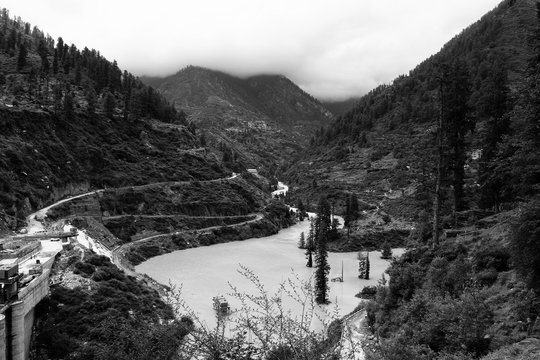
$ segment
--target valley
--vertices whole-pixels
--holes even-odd
[[[183,66],[175,74],[149,77],[132,74],[94,49],[76,48],[0,8],[0,360],[127,359],[303,360],[307,359],[380,360],[473,360],[534,359],[540,357],[540,52],[540,4],[534,0],[504,0],[407,73],[360,96],[355,94],[332,101],[314,97],[305,90],[316,82],[299,76],[314,70],[322,59],[308,58],[310,66],[278,67],[280,71],[220,71],[197,65]],[[345,67],[324,74],[326,90],[336,89]],[[328,58],[339,58],[328,49]]]

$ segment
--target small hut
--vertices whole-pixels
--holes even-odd
[[[230,313],[230,307],[225,297],[221,295],[220,295],[213,297],[213,307],[216,312],[218,316],[222,316],[227,315]]]

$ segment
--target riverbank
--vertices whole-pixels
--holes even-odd
[[[233,241],[239,241],[252,238],[258,238],[277,233],[283,226],[288,226],[293,224],[281,221],[273,221],[264,215],[260,214],[255,214],[253,219],[234,224],[218,226],[192,230],[176,231],[172,233],[155,235],[122,245],[118,250],[120,254],[130,261],[133,265],[137,265],[151,258],[176,251],[218,244]]]

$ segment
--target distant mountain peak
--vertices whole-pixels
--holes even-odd
[[[285,76],[278,74],[261,74],[243,78],[220,71],[191,65],[160,81],[158,91],[167,99],[188,115],[188,119],[213,134],[215,138],[227,143],[250,158],[251,165],[258,166],[259,161],[272,163],[281,162],[292,153],[296,153],[308,144],[317,129],[328,124],[333,116],[320,102]]]

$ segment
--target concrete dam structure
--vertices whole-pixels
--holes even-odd
[[[25,360],[29,358],[30,342],[34,320],[34,308],[40,301],[48,295],[49,289],[49,276],[50,270],[44,270],[43,273],[33,280],[27,287],[23,288],[19,291],[17,299],[5,305],[0,311],[0,360]]]

